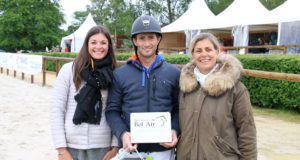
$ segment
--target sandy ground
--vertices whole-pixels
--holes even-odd
[[[30,78],[25,77],[29,81],[23,81],[18,78],[14,78],[12,75],[8,76],[5,74],[0,74],[0,98],[0,160],[52,160],[56,159],[56,153],[53,146],[49,122],[49,109],[50,99],[52,91],[52,87],[41,87],[41,85],[34,84],[30,84]]]
[[[25,76],[25,80],[22,81],[19,73],[15,79],[12,72],[7,77],[6,72],[0,74],[0,102],[0,159],[7,160],[52,160],[57,159],[56,152],[53,146],[49,122],[49,113],[50,99],[52,91],[52,87],[55,80],[55,74],[51,74],[47,73],[47,85],[42,87],[42,74],[35,76],[35,83],[30,85],[30,76]],[[291,123],[269,117],[259,115],[255,115],[255,121],[257,128],[259,160],[295,160],[300,159],[300,124]]]

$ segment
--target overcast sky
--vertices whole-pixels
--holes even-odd
[[[60,0],[60,3],[63,9],[63,12],[65,15],[64,19],[65,17],[66,24],[60,27],[66,30],[69,25],[70,25],[73,20],[74,22],[74,20],[73,16],[72,16],[75,11],[85,11],[86,9],[86,5],[90,5],[91,4],[89,0]]]

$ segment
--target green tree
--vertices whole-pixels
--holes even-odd
[[[107,11],[104,11],[108,9],[109,2],[106,0],[90,0],[91,2],[91,6],[87,6],[87,11],[91,12],[95,21],[96,21],[96,23],[103,25],[105,20],[106,20],[107,16],[107,14],[106,16]]]
[[[139,0],[136,5],[138,9],[140,9],[139,13],[141,14],[145,14],[153,16],[158,18],[158,20],[162,23],[168,24],[171,23],[183,14],[188,8],[188,7],[192,0]]]
[[[89,11],[76,11],[72,14],[74,14],[74,19],[76,20],[72,22],[70,26],[68,26],[67,30],[64,35],[65,36],[70,34],[77,30],[80,26],[85,20],[87,17],[89,13]]]
[[[205,0],[208,6],[215,15],[217,15],[221,13],[224,10],[232,3],[235,1],[233,0]],[[258,0],[269,10],[271,10],[277,7],[286,1],[288,0]]]
[[[269,10],[271,10],[277,7],[282,4],[286,1],[288,0],[260,0],[261,3]]]
[[[223,11],[232,3],[233,3],[234,0],[205,0],[208,6],[212,12],[216,15],[220,14]]]
[[[18,49],[34,50],[38,50],[45,49],[46,47],[50,48],[55,45],[59,44],[63,31],[59,27],[63,22],[64,24],[63,14],[60,10],[60,6],[57,0],[44,0],[40,1],[32,0],[0,0],[0,41],[0,48],[4,49],[8,51],[14,51]]]
[[[97,24],[100,24],[106,26],[110,31],[112,35],[116,32],[116,34],[130,36],[131,30],[131,26],[136,16],[134,7],[131,3],[127,3],[126,4],[124,0],[91,0],[91,6],[87,6],[87,10],[92,13],[93,17]]]
[[[189,5],[191,2],[191,0],[183,0],[185,1],[179,0],[167,0],[167,9],[165,6],[165,12],[167,15],[168,22],[164,22],[167,23],[171,23],[178,18],[188,9]]]
[[[134,20],[134,12],[129,8],[133,6],[129,6],[131,5],[125,3],[124,0],[109,0],[110,2],[111,3],[107,6],[109,7],[105,9],[106,18],[104,22],[104,25],[108,27],[112,34],[114,34],[115,31],[118,34],[123,35],[130,36],[131,30],[131,26]]]

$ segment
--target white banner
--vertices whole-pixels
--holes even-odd
[[[42,65],[43,59],[41,55],[29,55],[25,54],[9,53],[4,53],[0,52],[0,67],[3,67],[11,70],[15,70],[21,72],[23,72],[27,74],[37,74],[41,72],[42,72]]]

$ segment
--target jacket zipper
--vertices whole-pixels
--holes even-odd
[[[151,111],[150,110],[150,77],[148,72],[147,74],[147,112]]]
[[[153,88],[152,86],[153,96],[155,99],[156,95],[156,76],[154,74],[153,79]]]

